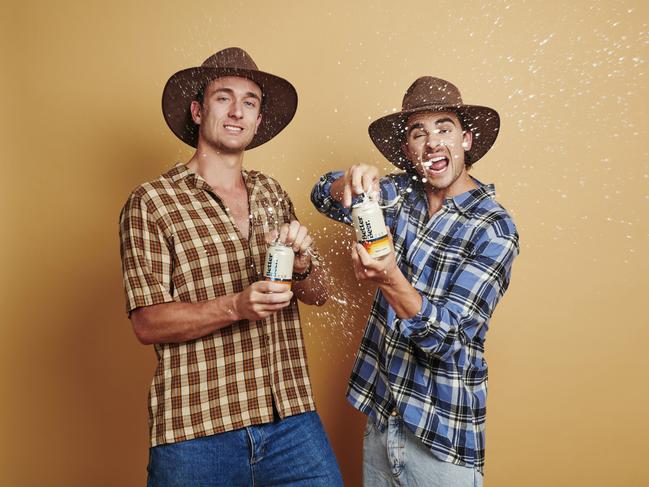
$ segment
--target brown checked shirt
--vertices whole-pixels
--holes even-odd
[[[259,278],[266,252],[265,234],[283,223],[296,219],[291,201],[276,180],[255,171],[242,171],[249,197],[251,223],[249,240],[242,236],[225,206],[205,181],[182,164],[178,164],[155,181],[143,184],[131,194],[120,215],[121,256],[128,313],[138,307],[170,302],[198,302],[241,291]],[[297,302],[294,297],[289,306],[263,320],[253,321],[241,320],[204,337],[183,343],[154,345],[158,363],[149,393],[149,417],[151,446],[191,439],[273,421],[273,399],[282,418],[315,409],[308,374],[305,350],[300,324]]]

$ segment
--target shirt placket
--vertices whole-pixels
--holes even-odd
[[[247,239],[242,235],[233,218],[216,192],[199,176],[195,175],[196,181],[195,187],[207,193],[214,209],[216,210],[216,214],[208,213],[220,219],[221,223],[227,228],[229,235],[236,235],[239,244],[244,253],[245,263],[244,267],[246,270],[245,276],[248,282],[242,283],[242,287],[244,288],[256,281],[258,276],[252,253],[250,246],[254,239],[254,228],[251,221],[249,228],[249,235]],[[250,200],[252,199],[251,189],[248,185],[247,178],[244,173],[249,201],[249,210],[252,211]],[[218,227],[213,221],[213,226]]]
[[[420,262],[427,261],[430,257],[431,253],[435,251],[435,243],[432,238],[435,233],[439,233],[439,227],[448,224],[449,218],[452,218],[452,214],[454,210],[453,202],[450,200],[446,200],[441,207],[426,223],[423,228],[418,230],[413,244],[409,249],[409,253],[408,257],[410,262]],[[425,266],[419,266],[420,268],[414,276],[412,282],[419,283],[421,278],[421,274],[424,270]],[[432,243],[426,243],[432,240]]]
[[[257,281],[259,277],[252,247],[257,245],[256,236],[256,229],[252,218],[250,219],[249,234],[248,239],[241,238],[241,233],[238,229],[233,219],[218,196],[208,184],[200,178],[196,176],[196,188],[208,193],[209,197],[217,216],[228,229],[228,233],[237,235],[239,243],[244,253],[245,259],[245,275],[247,282],[240,283],[243,289]],[[268,328],[267,320],[249,321],[250,330],[256,327],[261,355],[259,361],[264,374],[264,389],[257,399],[268,401],[268,393],[274,396],[272,377],[271,337]],[[244,172],[243,175],[248,195],[249,207],[249,215],[253,215],[256,207],[255,200],[259,187],[248,173]],[[272,418],[272,404],[265,404],[269,410]]]
[[[258,209],[259,194],[261,187],[256,181],[253,175],[244,171],[244,178],[248,194],[249,202],[250,228],[247,248],[246,265],[250,274],[250,278],[256,281],[261,277],[257,265],[264,266],[261,260],[265,254],[265,249],[260,249],[257,241],[259,236],[256,233],[264,226],[257,225],[254,216],[258,214]],[[274,345],[271,337],[270,320],[275,319],[271,317],[256,321],[260,338],[261,352],[261,361],[264,378],[264,383],[269,389],[272,399],[270,404],[265,405],[272,410],[272,401],[279,405],[272,377],[275,369],[274,352]],[[260,262],[256,263],[254,256],[259,255]],[[264,395],[264,399],[268,400],[268,396]]]
[[[275,342],[272,337],[273,335],[271,328],[273,323],[276,319],[276,315],[272,315],[267,318],[258,322],[260,327],[262,351],[261,357],[266,381],[269,386],[272,397],[280,417],[284,417],[281,399],[278,395],[278,391],[274,380],[275,372],[278,366],[277,362],[280,360],[280,352],[277,348],[282,348],[284,344]],[[278,209],[273,209],[277,202],[272,199],[268,194],[257,195],[263,188],[258,184],[249,186],[250,198],[250,207],[251,215],[257,215],[263,213],[268,220],[268,226],[269,230],[276,229],[279,233],[279,216]],[[257,245],[257,235],[251,234],[250,241]],[[264,258],[266,250],[259,251],[258,254],[260,259]],[[262,230],[264,225],[252,225],[256,233],[257,227]],[[265,203],[270,206],[261,208]],[[261,261],[260,266],[265,265]]]

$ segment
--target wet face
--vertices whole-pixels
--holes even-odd
[[[471,149],[472,137],[471,132],[464,132],[457,116],[450,112],[419,112],[408,118],[406,130],[406,140],[402,147],[403,152],[416,169],[428,187],[435,190],[443,190],[451,197],[464,191],[464,186],[469,179],[465,164],[464,151]]]
[[[249,145],[257,131],[261,120],[261,107],[262,95],[260,87],[249,79],[237,77],[224,77],[213,80],[205,89],[203,102],[193,101],[191,105],[191,111],[194,122],[199,125],[199,144],[204,144],[212,147],[219,152],[232,153],[241,152]]]

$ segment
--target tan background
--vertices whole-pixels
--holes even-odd
[[[2,268],[0,354],[2,378],[0,484],[10,486],[143,486],[147,455],[146,394],[154,366],[153,350],[137,344],[124,313],[118,250],[117,215],[130,190],[191,154],[166,128],[160,110],[161,89],[171,72],[197,64],[220,48],[236,45],[246,48],[262,68],[292,80],[301,95],[295,121],[272,142],[247,154],[245,164],[276,176],[293,197],[300,217],[312,228],[332,263],[336,299],[321,309],[302,308],[316,399],[348,485],[359,486],[362,418],[342,397],[369,303],[370,288],[358,288],[349,270],[347,251],[337,254],[350,233],[315,214],[306,197],[315,177],[330,169],[367,161],[389,170],[367,137],[368,122],[399,107],[403,92],[417,76],[433,74],[456,82],[467,101],[495,107],[503,117],[501,135],[491,153],[475,167],[474,175],[497,186],[500,201],[513,212],[522,236],[522,254],[515,264],[512,286],[495,314],[487,345],[490,370],[486,486],[649,486],[646,466],[649,395],[647,380],[648,202],[648,7],[639,1],[581,2],[256,2],[174,2],[4,2],[0,18],[2,118],[1,243]]]

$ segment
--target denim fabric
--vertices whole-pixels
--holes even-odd
[[[387,427],[382,431],[374,425],[372,419],[368,419],[363,446],[363,487],[390,487],[394,486],[415,487],[482,487],[484,478],[477,469],[442,461],[435,457],[419,438],[410,432],[399,416],[389,416]]]
[[[150,449],[148,487],[257,487],[281,485],[288,487],[343,486],[342,479],[333,453],[317,413],[308,412],[265,424],[176,443],[157,446]]]

